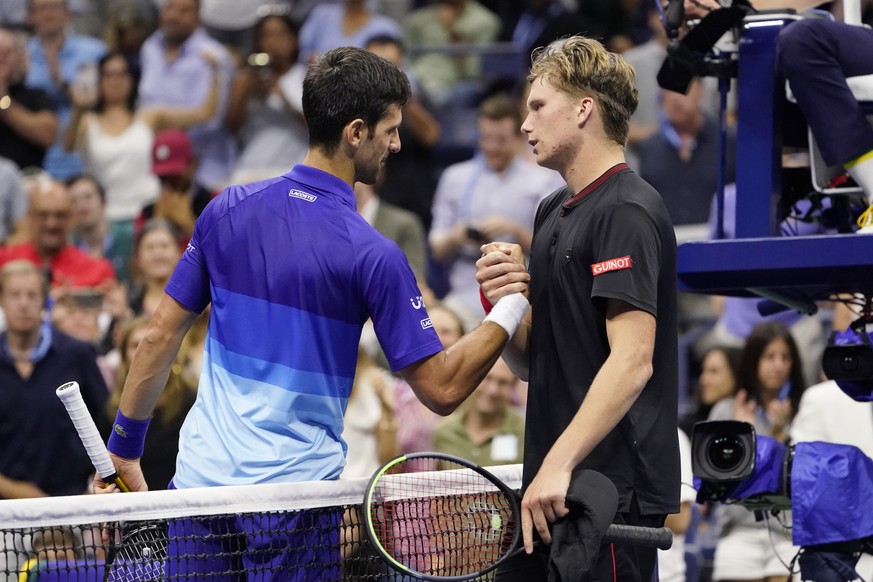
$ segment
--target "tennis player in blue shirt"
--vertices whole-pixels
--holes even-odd
[[[364,50],[345,47],[329,51],[309,67],[303,86],[303,107],[311,142],[305,160],[283,176],[249,185],[228,187],[206,207],[133,361],[108,446],[119,473],[131,490],[147,489],[138,461],[149,419],[185,333],[208,303],[212,307],[197,399],[182,428],[174,488],[337,479],[344,467],[346,446],[341,437],[344,413],[352,385],[362,324],[371,317],[389,364],[412,386],[420,400],[439,414],[448,414],[479,385],[527,310],[526,274],[514,285],[519,292],[500,300],[483,324],[446,351],[433,330],[412,270],[398,247],[371,228],[355,210],[354,183],[374,184],[389,155],[400,150],[401,108],[410,94],[406,76],[391,63]],[[305,540],[289,539],[270,545],[273,564],[293,564],[312,556],[292,555]],[[184,561],[194,573],[223,571],[227,565],[205,559]],[[299,567],[300,579],[328,579],[332,573],[315,574]],[[212,551],[202,539],[195,549],[202,556]],[[223,525],[249,532],[251,524]],[[262,564],[243,564],[246,569],[264,568]],[[507,263],[507,270],[525,270]]]

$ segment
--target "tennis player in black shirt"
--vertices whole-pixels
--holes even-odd
[[[567,514],[565,496],[574,471],[589,468],[607,475],[620,493],[615,523],[660,527],[668,514],[679,510],[679,458],[677,436],[677,353],[676,240],[669,217],[660,195],[625,165],[625,147],[630,117],[638,104],[634,70],[620,56],[607,52],[598,41],[576,36],[536,52],[531,68],[527,118],[522,126],[539,164],[558,171],[568,184],[545,199],[537,211],[529,268],[531,309],[503,354],[518,375],[529,380],[523,481],[522,526],[527,554],[501,568],[498,580],[545,580],[549,545],[532,546],[535,534],[550,543],[550,524]],[[527,274],[519,247],[493,242],[483,246],[477,277],[486,298],[492,302],[511,292],[523,291]],[[602,544],[588,580],[650,581],[656,562],[656,549]]]

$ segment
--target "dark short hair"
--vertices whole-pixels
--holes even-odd
[[[327,154],[332,154],[339,145],[343,128],[355,119],[362,119],[370,132],[387,114],[391,105],[403,106],[410,96],[410,86],[406,75],[392,63],[368,51],[353,47],[340,47],[326,52],[309,66],[304,80],[302,101],[305,120],[308,126],[310,147],[323,149]]]
[[[79,174],[70,177],[64,182],[68,189],[80,181],[89,181],[94,185],[97,191],[103,205],[106,205],[106,195],[104,186],[93,176],[88,174]]]
[[[484,100],[479,106],[477,112],[477,117],[488,119],[494,121],[499,121],[505,119],[512,119],[516,124],[519,129],[522,124],[522,117],[520,103],[503,93],[499,93]]]

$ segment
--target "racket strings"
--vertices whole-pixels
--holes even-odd
[[[402,467],[381,479],[374,493],[374,502],[370,509],[375,532],[384,550],[406,568],[431,576],[465,576],[487,569],[507,554],[512,548],[518,525],[515,521],[513,505],[503,492],[482,475],[448,461],[441,461],[439,471],[420,472],[414,467]]]

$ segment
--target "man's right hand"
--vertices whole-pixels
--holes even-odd
[[[519,245],[510,243],[493,242],[484,245],[480,248],[483,256],[476,262],[477,270],[476,279],[486,297],[493,305],[502,297],[519,291],[529,297],[528,285],[530,278],[525,266],[525,260],[523,252]]]
[[[140,491],[147,491],[148,487],[143,475],[139,459],[130,459],[119,457],[111,453],[109,453],[118,474],[121,479],[131,492]],[[94,481],[94,490],[95,494],[117,493],[121,491],[115,483],[105,483],[98,474],[95,474]]]

